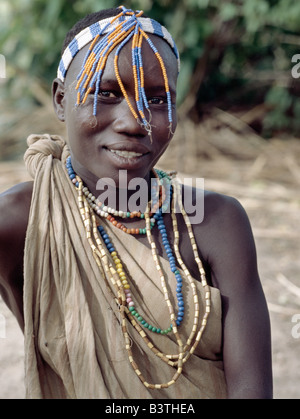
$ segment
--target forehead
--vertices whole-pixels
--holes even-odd
[[[156,35],[149,35],[149,37],[157,49],[163,60],[167,73],[170,85],[175,90],[178,72],[178,64],[174,53],[168,43]],[[142,57],[146,83],[157,78],[159,73],[161,74],[161,68],[158,60],[153,51],[145,39],[142,46]],[[65,82],[67,86],[71,85],[76,79],[81,70],[82,66],[90,45],[87,45],[76,55],[69,68],[67,73]],[[122,77],[122,73],[127,75],[130,66],[132,68],[132,39],[121,49],[118,60],[120,74]],[[114,65],[115,49],[109,55],[103,74],[103,77],[115,77]]]

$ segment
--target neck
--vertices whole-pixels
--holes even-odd
[[[118,178],[108,177],[98,179],[96,176],[82,167],[77,167],[76,161],[71,161],[74,172],[82,181],[84,185],[93,196],[106,206],[114,209],[118,211],[129,212],[144,212],[148,202],[154,197],[150,196],[157,182],[155,171],[148,172],[144,178],[130,178],[126,171],[119,170],[118,174]],[[156,192],[158,195],[158,191],[156,187]]]
[[[151,181],[153,177],[152,173],[148,173],[145,178],[135,178],[129,181],[129,182],[122,177],[117,186],[113,180],[109,178],[98,179],[95,195],[98,200],[106,205],[119,211],[130,212],[140,211],[143,212],[151,198]]]

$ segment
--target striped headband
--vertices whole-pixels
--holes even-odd
[[[104,19],[95,23],[79,32],[65,50],[62,56],[57,73],[57,77],[64,82],[67,71],[71,63],[78,52],[88,44],[94,40],[97,35],[103,35],[112,32],[122,20],[128,20],[132,18],[130,16],[119,17],[119,22],[118,20],[111,23],[115,18],[113,17]],[[171,35],[166,28],[156,21],[150,18],[139,17],[138,20],[143,30],[147,33],[159,36],[167,42],[173,50],[178,62],[178,73],[180,70],[180,60],[178,50],[174,41]]]
[[[82,48],[91,43],[89,49],[83,62],[82,68],[77,78],[77,106],[85,102],[90,92],[94,92],[94,100],[93,115],[96,115],[97,107],[97,97],[100,87],[101,78],[109,55],[112,50],[116,50],[114,65],[116,76],[122,92],[136,120],[150,133],[151,127],[145,116],[145,107],[150,112],[149,106],[144,89],[144,75],[142,55],[142,44],[144,40],[151,48],[161,68],[164,79],[168,106],[168,116],[170,127],[172,126],[172,106],[168,78],[163,60],[155,46],[147,34],[151,34],[156,35],[163,39],[169,44],[177,59],[178,73],[180,69],[180,60],[178,51],[174,41],[167,29],[151,18],[142,17],[143,11],[133,11],[122,6],[120,6],[120,13],[116,16],[101,20],[84,29],[78,34],[75,37],[65,50],[59,65],[57,77],[64,82],[69,66],[76,55]],[[135,87],[136,112],[130,101],[122,82],[118,69],[118,62],[119,54],[123,46],[132,38],[132,62]]]

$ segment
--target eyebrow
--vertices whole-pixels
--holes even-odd
[[[145,90],[150,90],[158,92],[163,91],[165,92],[165,86],[163,85],[152,85],[150,86],[145,86]]]
[[[101,78],[100,87],[102,83],[103,84],[116,85],[116,84],[119,85],[118,81],[116,80],[118,79],[108,78],[107,78],[104,76]]]
[[[155,85],[153,86],[145,86],[145,91],[146,93],[150,92],[155,94],[159,94],[163,92],[165,95],[166,93],[165,85]],[[169,85],[169,89],[172,99],[175,100],[176,98],[176,89],[174,89],[170,86]]]
[[[161,84],[157,85],[151,85],[149,86],[145,85],[145,91],[157,93],[157,94],[161,92],[165,92],[165,85]],[[119,86],[118,80],[110,77],[106,78],[104,75],[102,79],[101,79],[100,88],[102,84],[103,85],[114,86]],[[176,96],[176,89],[173,89],[170,85],[169,87],[170,93],[172,97]],[[126,90],[128,88],[127,84],[124,80],[123,83]]]

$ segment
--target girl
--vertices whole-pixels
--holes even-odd
[[[154,167],[169,145],[176,127],[176,86],[180,59],[175,44],[167,30],[141,12],[120,7],[89,15],[75,25],[66,37],[57,77],[53,83],[53,102],[57,117],[67,125],[67,139],[46,135],[29,136],[25,162],[34,180],[14,187],[1,195],[0,247],[1,263],[1,294],[24,330],[27,398],[272,398],[272,382],[269,316],[257,269],[255,245],[248,219],[241,205],[234,198],[206,191],[191,189],[195,203],[204,198],[204,219],[193,223],[185,207],[185,197],[191,190],[166,173]],[[141,192],[137,200],[136,189]]]

